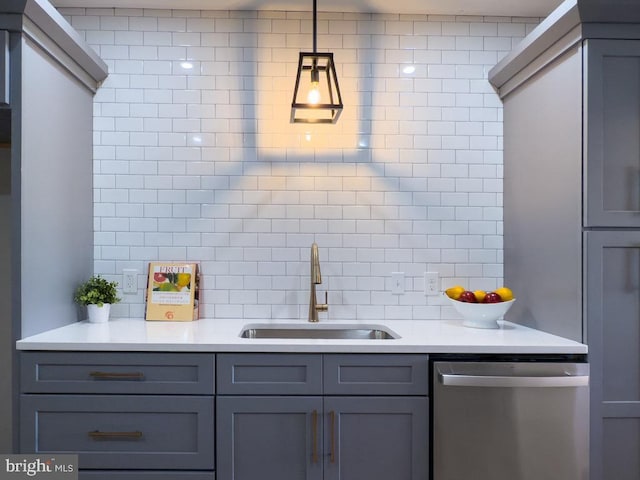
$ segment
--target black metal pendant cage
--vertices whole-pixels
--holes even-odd
[[[343,104],[332,53],[318,53],[300,52],[296,79],[291,110],[291,123],[326,123],[331,124],[336,123],[343,109]],[[307,97],[307,90],[303,85],[315,85],[319,89],[320,101],[313,104]]]
[[[343,109],[343,105],[332,53],[317,53],[317,0],[313,0],[313,52],[300,52],[291,110],[290,123],[317,123],[332,124],[336,123]]]

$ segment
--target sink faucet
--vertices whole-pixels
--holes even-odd
[[[328,311],[328,295],[325,291],[325,304],[318,304],[316,297],[316,285],[322,284],[318,249],[318,245],[314,242],[311,247],[310,264],[310,274],[311,278],[310,287],[310,294],[309,313],[308,322],[319,322],[318,313],[320,311],[324,312]]]

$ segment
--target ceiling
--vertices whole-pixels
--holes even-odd
[[[418,14],[510,16],[545,17],[560,4],[562,0],[318,0],[318,11],[349,12]],[[50,0],[56,7],[87,7],[104,8],[108,7],[125,8],[182,9],[211,10],[266,10],[311,11],[312,0]]]

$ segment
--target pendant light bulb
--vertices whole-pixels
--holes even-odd
[[[314,61],[311,71],[311,88],[308,93],[307,97],[307,101],[312,105],[316,105],[320,103],[321,97],[319,89],[319,72],[317,67],[317,63]]]
[[[316,105],[320,103],[321,97],[318,87],[318,83],[311,83],[311,88],[308,93],[307,98],[308,102],[313,105]]]

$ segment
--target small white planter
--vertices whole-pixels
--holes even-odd
[[[105,304],[101,307],[94,304],[87,305],[88,315],[90,323],[104,323],[108,322],[110,313],[111,304]]]

